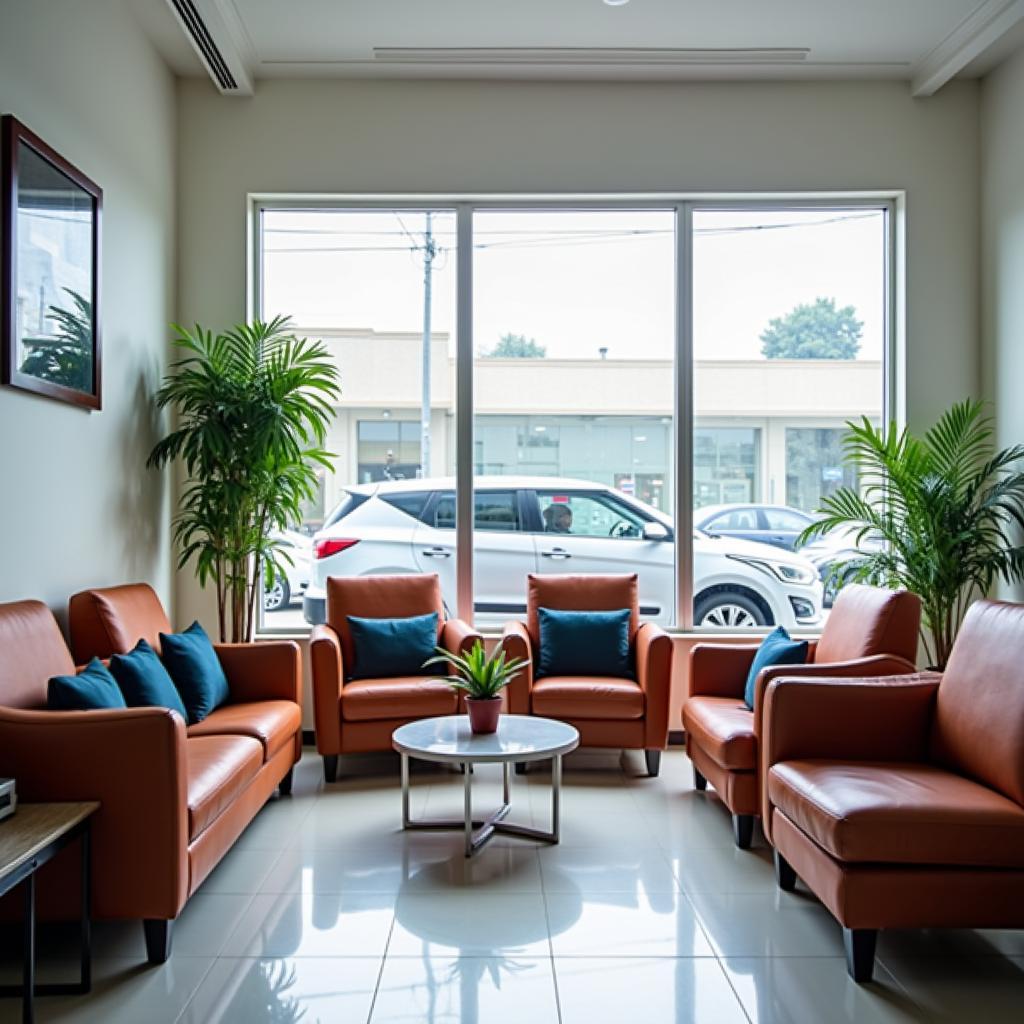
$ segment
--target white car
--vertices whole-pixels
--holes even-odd
[[[312,543],[309,536],[294,530],[274,531],[273,538],[282,550],[281,561],[285,570],[285,575],[276,577],[273,584],[264,587],[264,612],[279,611],[300,600],[304,597],[311,578],[312,556]]]
[[[580,480],[502,476],[475,479],[474,583],[475,619],[479,626],[495,625],[526,614],[526,574],[639,572],[641,615],[662,625],[671,625],[675,586],[672,520],[664,513],[610,487]],[[315,624],[325,620],[325,582],[328,577],[433,572],[440,576],[446,608],[455,609],[455,491],[452,479],[425,479],[352,485],[313,538],[313,577],[303,603],[305,620]],[[789,628],[815,627],[821,618],[822,586],[815,568],[803,557],[763,544],[708,536],[698,531],[693,534],[695,621],[699,626],[742,628],[779,624]]]

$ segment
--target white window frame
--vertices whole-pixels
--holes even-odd
[[[455,411],[456,547],[457,615],[473,622],[473,518],[474,420],[473,389],[474,366],[473,319],[473,261],[460,255],[472,252],[472,221],[475,211],[550,210],[658,210],[675,212],[675,312],[673,441],[676,607],[675,635],[714,635],[731,632],[693,625],[692,491],[693,481],[692,437],[695,423],[693,356],[693,218],[695,211],[728,210],[751,212],[875,209],[885,213],[884,284],[883,424],[894,420],[901,429],[906,422],[906,193],[899,189],[855,191],[619,193],[603,194],[322,194],[250,193],[247,197],[247,317],[259,316],[263,291],[262,216],[263,210],[392,210],[403,212],[447,211],[456,214],[456,380]],[[265,629],[260,601],[257,629],[259,635],[306,635],[309,627]]]

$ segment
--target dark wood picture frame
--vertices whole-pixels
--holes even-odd
[[[102,189],[12,115],[4,115],[0,123],[2,171],[0,178],[0,218],[2,222],[2,275],[0,279],[0,334],[2,361],[2,384],[14,387],[93,410],[101,410],[101,355],[100,306]],[[19,160],[22,147],[26,147],[88,197],[91,209],[91,293],[88,300],[91,304],[91,386],[88,390],[66,385],[35,374],[24,372],[20,363],[21,340],[18,335],[18,311],[17,307],[19,263],[18,256]]]

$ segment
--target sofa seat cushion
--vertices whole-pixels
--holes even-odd
[[[1024,808],[984,786],[933,765],[901,762],[846,762],[799,760],[773,764],[769,774],[769,797],[772,804],[828,853],[840,861],[1015,868],[1024,868]]]
[[[187,796],[190,843],[218,818],[244,791],[256,776],[263,765],[263,748],[259,741],[251,737],[241,736],[201,736],[189,738],[186,743],[187,769]]]
[[[754,715],[740,698],[721,697],[700,695],[688,698],[683,708],[683,723],[685,731],[700,748],[721,767],[732,770],[751,771],[756,769],[756,742],[754,732]]]
[[[400,718],[421,718],[455,713],[458,706],[458,695],[445,683],[418,676],[396,677],[349,681],[342,687],[341,706],[343,719],[350,721],[371,721]]]
[[[262,746],[264,760],[268,761],[280,750],[292,741],[301,727],[301,707],[293,701],[281,700],[267,700],[223,705],[217,708],[200,722],[187,728],[189,737],[228,735],[246,736],[258,740]]]
[[[616,677],[586,676],[548,676],[535,680],[531,693],[532,713],[549,717],[588,720],[635,720],[643,717],[645,708],[644,692],[636,682]]]

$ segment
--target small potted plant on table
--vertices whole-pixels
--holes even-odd
[[[504,650],[488,658],[482,641],[477,640],[467,654],[455,654],[440,647],[434,648],[438,653],[423,664],[427,665],[441,663],[447,664],[454,673],[444,678],[453,689],[466,693],[466,704],[471,728],[474,734],[489,734],[497,731],[501,705],[501,692],[512,680],[524,666],[526,660],[519,658],[507,658]]]

